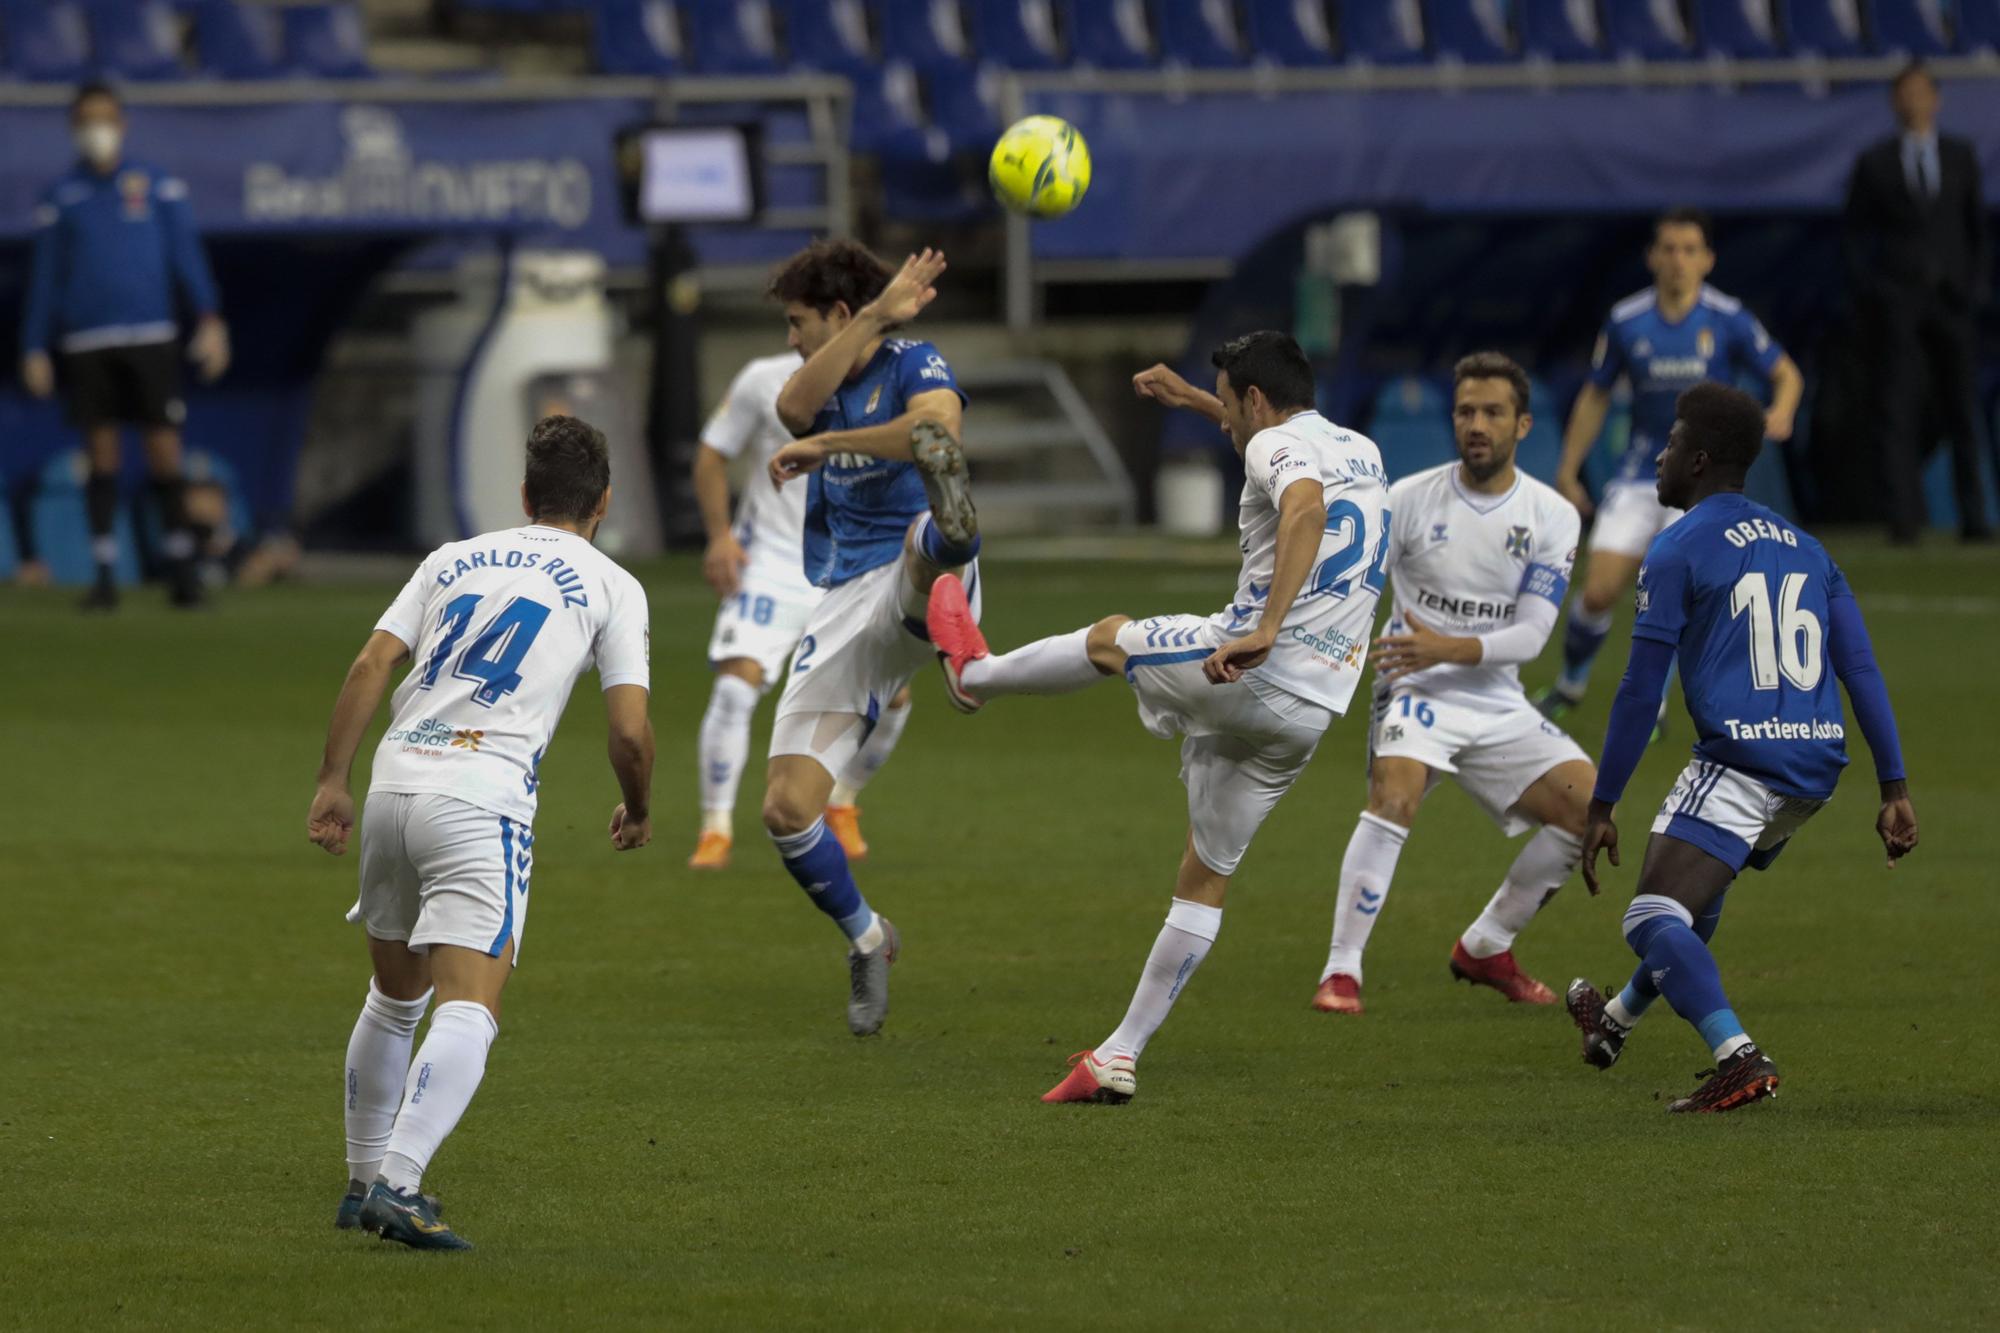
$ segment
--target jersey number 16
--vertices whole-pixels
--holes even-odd
[[[1744,573],[1732,590],[1731,607],[1732,620],[1748,613],[1752,683],[1757,690],[1777,690],[1781,677],[1802,691],[1814,690],[1823,675],[1823,631],[1820,621],[1811,611],[1798,605],[1809,575],[1799,571],[1783,576],[1775,619],[1767,578],[1761,572]]]

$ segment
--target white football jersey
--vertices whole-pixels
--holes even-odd
[[[412,666],[393,695],[391,724],[376,750],[370,790],[446,795],[529,824],[537,805],[537,772],[577,677],[595,663],[602,687],[648,684],[649,629],[646,594],[638,581],[576,532],[532,524],[442,546],[424,561],[375,627],[410,645]]]
[[[1552,487],[1521,472],[1506,495],[1485,495],[1465,489],[1459,477],[1459,463],[1431,468],[1395,482],[1388,499],[1393,513],[1389,561],[1394,607],[1388,633],[1406,633],[1412,611],[1428,627],[1446,635],[1479,635],[1513,625],[1523,597],[1538,596],[1560,606],[1568,585],[1580,536],[1579,512]],[[1516,664],[1461,666],[1442,663],[1398,681],[1430,694],[1519,697],[1522,693]]]
[[[730,459],[748,451],[753,470],[745,479],[735,515],[734,532],[750,558],[745,580],[794,587],[803,595],[819,594],[803,573],[803,530],[808,487],[802,484],[772,487],[767,473],[770,457],[794,438],[778,418],[775,402],[788,378],[804,363],[796,353],[752,359],[737,373],[723,401],[703,428],[701,442]]]
[[[1266,662],[1246,677],[1254,686],[1273,687],[1343,714],[1362,674],[1383,575],[1389,520],[1388,484],[1377,447],[1370,439],[1335,425],[1315,411],[1305,411],[1252,437],[1244,451],[1246,480],[1240,503],[1240,546],[1244,559],[1234,601],[1209,621],[1226,638],[1240,637],[1258,625],[1269,592],[1279,524],[1279,497],[1289,485],[1308,477],[1321,483],[1326,519],[1315,561]]]

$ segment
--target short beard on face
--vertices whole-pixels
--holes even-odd
[[[1484,482],[1497,475],[1511,459],[1503,455],[1489,440],[1487,444],[1487,458],[1482,462],[1476,462],[1461,454],[1461,461],[1467,472],[1475,481]]]

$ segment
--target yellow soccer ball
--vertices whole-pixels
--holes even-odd
[[[1091,179],[1091,163],[1087,143],[1073,126],[1056,116],[1038,115],[1024,118],[1007,129],[996,143],[989,162],[989,180],[994,194],[1005,207],[1044,218],[1058,218],[1072,211],[1084,198]]]

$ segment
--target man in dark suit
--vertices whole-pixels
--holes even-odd
[[[1939,96],[1935,80],[1921,64],[1911,64],[1892,83],[1891,101],[1902,132],[1865,150],[1855,162],[1844,212],[1844,253],[1849,280],[1865,325],[1873,331],[1891,540],[1914,543],[1926,517],[1920,476],[1928,445],[1925,405],[1935,404],[1935,425],[1951,442],[1962,537],[1982,541],[1991,536],[1979,471],[1974,330],[1974,312],[1985,299],[1990,279],[1990,241],[1978,165],[1971,142],[1936,130]]]

